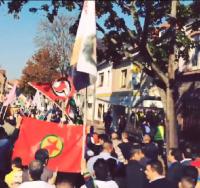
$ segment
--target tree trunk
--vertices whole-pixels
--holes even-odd
[[[177,128],[176,122],[176,118],[175,105],[173,93],[173,89],[171,89],[168,87],[166,92],[167,96],[166,116],[166,132],[167,148],[177,148],[178,146]]]
[[[167,145],[167,149],[172,148],[177,148],[178,146],[178,137],[177,133],[176,116],[175,104],[174,97],[174,93],[175,73],[175,57],[176,41],[175,36],[176,38],[176,32],[175,30],[176,24],[175,24],[170,27],[174,27],[174,33],[171,40],[171,47],[168,64],[168,81],[166,91],[166,133]],[[171,16],[176,19],[177,1],[172,0],[171,7]]]

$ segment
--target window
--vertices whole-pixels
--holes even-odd
[[[99,82],[98,86],[101,87],[103,86],[104,78],[104,73],[100,73],[99,76]]]
[[[98,104],[98,117],[100,120],[103,116],[104,110],[104,105],[102,104]]]
[[[88,108],[92,108],[92,103],[88,103]]]
[[[198,65],[200,62],[200,46],[197,46],[194,51],[194,53],[191,60],[192,62],[192,66],[198,66]]]
[[[107,86],[109,86],[110,78],[110,71],[108,71],[107,77],[108,75],[107,80]]]
[[[121,72],[121,88],[125,88],[126,87],[127,73],[127,69],[123,70]]]

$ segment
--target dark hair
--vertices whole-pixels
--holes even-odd
[[[0,138],[3,138],[7,136],[7,134],[4,128],[2,127],[0,127]]]
[[[180,162],[183,158],[182,153],[179,149],[175,148],[171,148],[170,151],[171,151],[171,155],[174,156],[175,159]]]
[[[72,183],[73,182],[68,179],[62,178],[57,178],[55,184],[56,186],[62,184],[68,184],[72,187],[74,187],[74,184]]]
[[[99,137],[99,139],[103,140],[105,142],[109,140],[108,135],[104,134],[100,134]]]
[[[142,149],[142,148],[140,144],[133,144],[130,151],[130,155],[131,157],[135,155],[137,153],[143,150]]]
[[[49,159],[49,154],[47,149],[40,149],[36,151],[35,155],[35,159],[38,160],[43,164],[44,164],[47,162],[45,161]]]
[[[108,181],[109,177],[109,168],[107,162],[103,159],[98,159],[94,164],[94,168],[93,166],[95,174],[97,180],[106,181]]]
[[[198,177],[198,171],[195,167],[191,166],[186,166],[183,168],[183,172],[182,176],[183,178],[188,177],[192,179],[192,180],[195,184],[196,185]]]
[[[31,177],[33,180],[33,181],[40,180],[41,178],[41,176],[43,172],[43,167],[42,163],[38,160],[36,160],[32,161],[29,165],[28,170],[29,168],[29,173]]]
[[[192,149],[189,147],[184,147],[182,152],[183,152],[185,158],[192,158]]]
[[[163,175],[164,170],[163,167],[162,163],[160,161],[156,160],[157,161],[152,161],[147,164],[150,165],[152,169],[158,173],[159,175]]]
[[[183,180],[187,182],[192,185],[193,188],[195,188],[196,184],[196,183],[193,178],[189,177],[182,177],[181,181],[182,180]]]
[[[22,167],[22,159],[19,157],[17,157],[13,159],[11,164],[14,165],[16,165],[14,166],[21,169]]]

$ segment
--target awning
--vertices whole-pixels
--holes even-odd
[[[162,108],[162,103],[158,97],[144,96],[145,97],[137,96],[132,96],[116,97],[110,96],[112,97],[97,97],[96,99],[110,104],[113,105],[119,105],[121,106],[128,107],[132,108],[140,106],[147,107],[151,107],[152,105],[159,108]]]

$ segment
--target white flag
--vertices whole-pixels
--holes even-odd
[[[81,15],[74,46],[72,54],[71,63],[71,65],[76,65],[76,70],[80,72],[86,73],[92,76],[92,82],[94,83],[96,80],[97,75],[96,58],[96,28],[95,7],[95,1],[84,1],[83,9]]]
[[[16,100],[16,96],[17,84],[15,84],[12,88],[9,93],[6,97],[6,99],[3,104],[3,106],[7,106],[11,104]]]
[[[41,98],[40,93],[41,92],[37,91],[33,99],[32,104],[32,105],[37,107],[38,110],[42,110]]]

